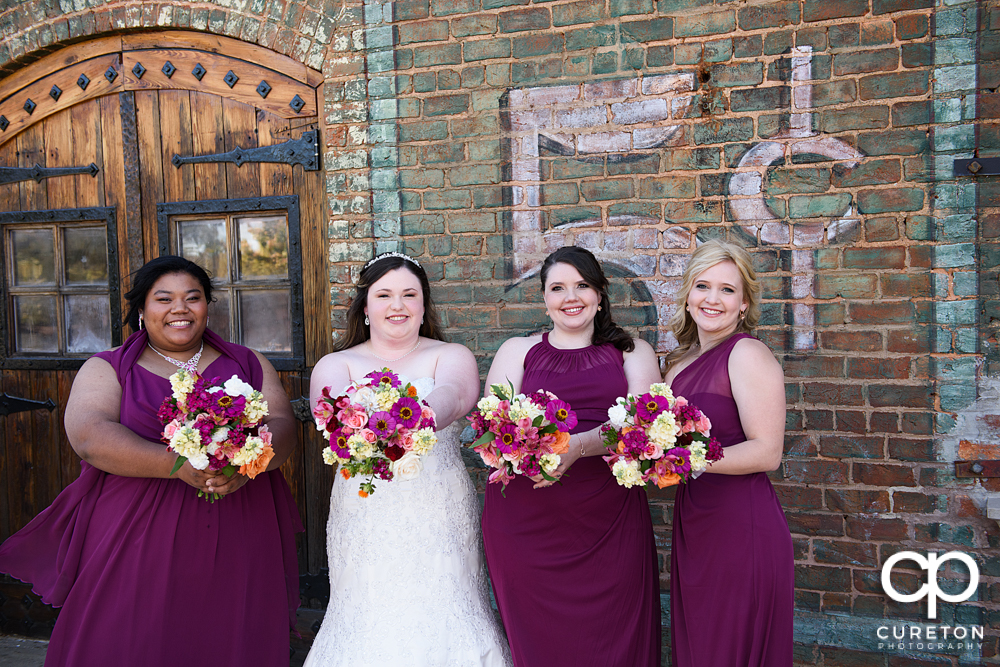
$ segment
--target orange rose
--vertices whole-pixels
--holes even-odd
[[[265,471],[274,454],[272,447],[267,444],[258,458],[252,462],[241,466],[239,472],[246,475],[252,479],[256,477],[260,473]]]
[[[569,449],[570,434],[566,432],[558,431],[555,434],[555,441],[552,445],[553,453],[561,455],[567,453]]]
[[[655,483],[660,489],[670,486],[677,485],[681,480],[680,474],[672,473],[665,473],[657,476]]]
[[[369,496],[368,492],[363,489],[359,489],[358,494],[361,498],[366,498]]]

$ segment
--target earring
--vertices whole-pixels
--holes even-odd
[[[144,319],[142,314],[140,314],[139,317],[139,330],[142,330],[144,327],[143,323]]]
[[[598,311],[602,311],[602,306],[599,305],[597,308]]]
[[[422,315],[421,324],[423,325],[425,321],[424,317]]]
[[[368,317],[366,316],[364,321],[365,325],[370,325],[370,321]]]
[[[741,321],[745,319],[746,310],[741,310],[740,313],[740,319]]]

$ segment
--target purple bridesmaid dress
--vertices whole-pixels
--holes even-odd
[[[482,523],[484,544],[492,584],[511,647],[515,667],[551,667],[559,665],[606,667],[653,667],[660,664],[660,618],[658,568],[650,514],[644,490],[619,486],[601,456],[578,459],[558,484],[537,490],[529,479],[518,475],[502,494],[498,483],[487,486]],[[524,361],[525,370],[521,391],[527,394],[544,388],[570,403],[580,419],[574,432],[585,432],[607,421],[607,411],[618,397],[627,394],[622,352],[609,344],[565,351],[551,346],[545,333],[541,342],[529,350]]]
[[[83,462],[81,475],[29,524],[0,547],[0,570],[30,583],[45,602],[61,608],[47,653],[46,666],[142,665],[148,667],[209,664],[218,666],[289,665],[289,634],[298,604],[298,572],[294,534],[303,530],[290,492],[280,470],[263,473],[230,495],[212,504],[198,497],[196,490],[180,480],[127,477],[106,473]],[[155,413],[171,389],[168,380],[137,365],[148,336],[140,330],[116,350],[98,354],[115,368],[122,388],[120,422],[150,442],[159,442],[161,429]],[[263,376],[259,362],[251,350],[227,343],[208,330],[204,340],[223,354],[204,371],[205,376],[226,379],[236,374],[259,390]]]
[[[791,667],[793,655],[794,568],[792,541],[780,503],[766,474],[726,475],[707,472],[694,481],[679,486],[675,501],[671,558],[671,587],[672,667]],[[729,380],[728,361],[734,345],[747,334],[736,334],[702,355],[673,378],[672,391],[701,409],[711,419],[711,432],[724,447],[746,441]]]

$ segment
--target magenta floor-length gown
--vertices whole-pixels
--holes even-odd
[[[778,498],[765,472],[731,476],[706,472],[694,481],[679,486],[675,501],[671,558],[671,587],[672,667],[791,667],[793,657],[794,564],[791,536]],[[709,416],[712,433],[724,447],[746,441],[729,380],[728,361],[734,345],[747,334],[736,334],[703,354],[675,377],[671,386],[675,396],[683,396]]]
[[[601,456],[578,459],[563,477],[561,484],[534,490],[532,481],[518,475],[502,494],[499,484],[488,485],[482,523],[485,550],[491,580],[510,644],[515,667],[551,667],[559,665],[578,667],[653,667],[660,664],[660,617],[658,569],[650,514],[644,490],[619,486]],[[627,391],[622,352],[610,345],[564,350],[548,344],[547,334],[526,354],[522,393],[545,389],[571,404],[579,419],[575,432],[586,432],[606,421],[608,408]]]
[[[298,577],[294,533],[303,530],[290,491],[280,471],[262,473],[235,492],[212,504],[198,497],[196,489],[179,480],[126,477],[103,472],[83,462],[81,474],[42,513],[0,547],[0,570],[30,583],[45,602],[61,608],[47,653],[46,666],[140,665],[144,667],[280,665],[289,664],[289,634],[298,604]],[[168,381],[135,363],[146,345],[146,332],[137,332],[118,350],[98,354],[115,368],[122,388],[120,422],[148,441],[158,442],[161,428],[155,413],[171,389]],[[204,371],[204,376],[227,379],[236,374],[259,390],[263,376],[259,362],[251,350],[227,343],[208,330],[204,340],[223,354]]]

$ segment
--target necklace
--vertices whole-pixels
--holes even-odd
[[[147,341],[147,346],[158,355],[168,362],[191,373],[195,373],[204,348],[204,342],[202,341],[199,351],[187,361],[180,361],[178,360],[163,354],[154,348]]]
[[[407,352],[400,356],[394,359],[387,359],[376,354],[371,343],[369,339],[368,344],[369,353],[376,358],[384,362],[393,363],[402,359],[410,354],[416,350],[419,346],[421,341],[418,338],[417,344]]]

